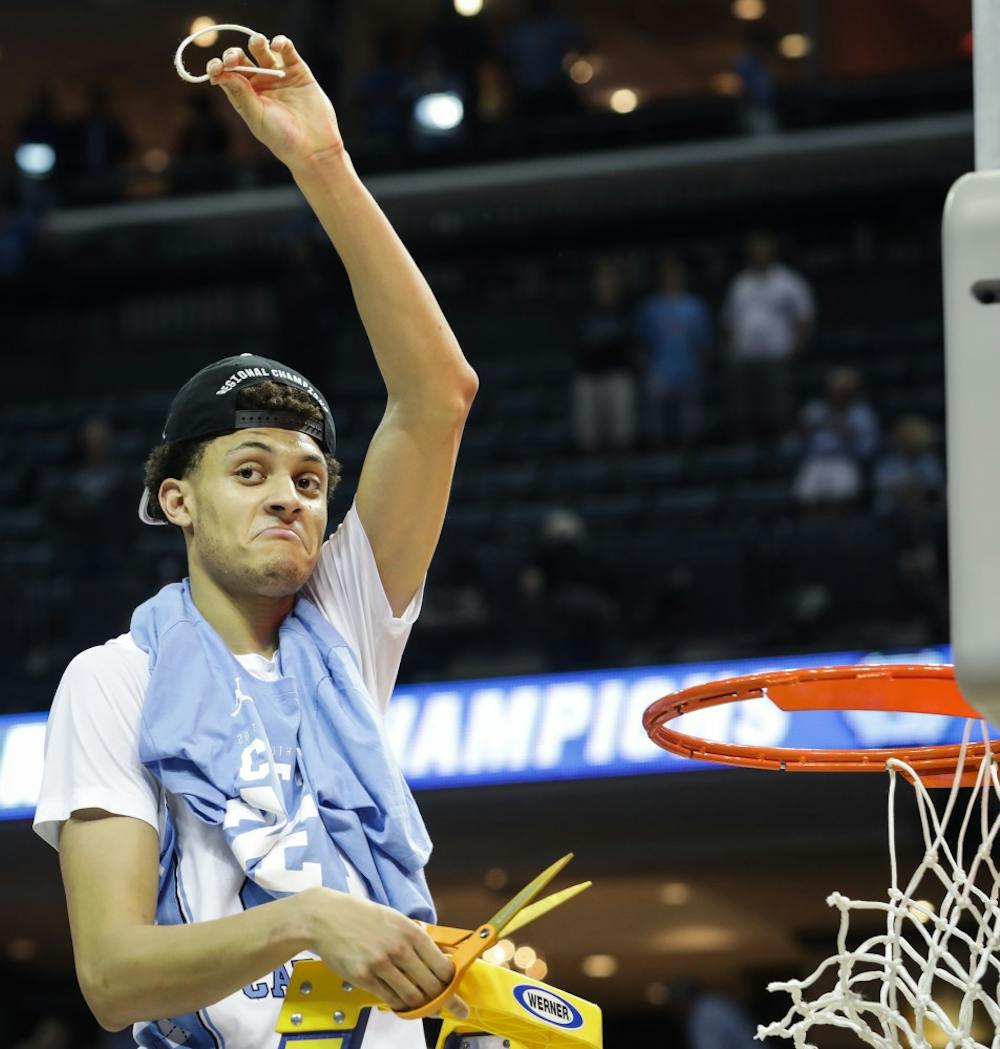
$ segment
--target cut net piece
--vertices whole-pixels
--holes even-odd
[[[895,758],[889,762],[889,844],[891,883],[886,902],[852,900],[835,891],[826,902],[841,913],[836,952],[804,979],[771,983],[768,990],[788,992],[793,1005],[780,1021],[758,1028],[757,1038],[780,1037],[793,1041],[797,1049],[814,1049],[809,1038],[812,1027],[832,1026],[852,1031],[864,1044],[882,1049],[926,1049],[934,1044],[956,1049],[1000,1049],[1000,873],[992,858],[1000,826],[1000,780],[993,751],[987,745],[975,782],[964,803],[959,781],[974,721],[968,721],[954,783],[939,814],[926,787],[912,767]],[[904,885],[900,885],[896,846],[895,801],[900,774],[913,785],[925,850],[923,858]],[[863,911],[884,915],[885,929],[850,947],[851,917],[862,918]],[[989,743],[986,724],[980,723],[984,742]]]

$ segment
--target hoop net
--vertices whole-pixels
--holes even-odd
[[[949,1049],[1000,1049],[1000,904],[1000,873],[991,856],[1000,827],[1000,780],[985,724],[980,722],[985,747],[973,787],[965,800],[960,789],[973,720],[966,727],[954,780],[940,812],[917,771],[905,761],[891,757],[887,763],[890,780],[888,810],[891,881],[887,902],[852,900],[835,891],[826,902],[841,913],[836,952],[804,979],[770,983],[768,990],[789,993],[793,1005],[780,1021],[758,1028],[757,1038],[775,1036],[792,1040],[798,1049],[812,1049],[811,1029],[828,1025],[852,1031],[864,1044],[881,1049],[945,1047]],[[908,879],[901,881],[896,844],[896,794],[900,775],[912,785],[924,843],[924,856]],[[884,929],[873,935],[852,936],[851,920],[867,914],[884,916]]]

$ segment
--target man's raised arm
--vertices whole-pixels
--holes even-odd
[[[383,585],[394,614],[400,614],[418,589],[439,539],[463,426],[478,387],[476,374],[467,362],[426,281],[392,227],[355,172],[342,140],[332,105],[289,40],[277,36],[270,46],[259,36],[250,40],[252,56],[263,66],[284,68],[285,78],[247,77],[224,69],[245,62],[241,50],[233,49],[207,67],[213,83],[220,85],[254,134],[288,167],[344,263],[360,313],[388,393],[386,412],[367,453],[356,497],[357,508],[375,556]]]

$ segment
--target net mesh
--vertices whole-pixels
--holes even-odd
[[[891,884],[886,901],[858,901],[834,891],[826,900],[840,915],[837,950],[804,979],[771,983],[768,990],[789,993],[793,1005],[780,1021],[758,1028],[758,1038],[776,1036],[792,1040],[798,1049],[813,1047],[812,1028],[835,1027],[850,1030],[865,1044],[882,1049],[944,1047],[958,1049],[1000,1049],[1000,904],[1000,873],[991,856],[1000,827],[1000,780],[993,752],[987,747],[973,787],[966,794],[960,787],[958,773],[939,811],[919,776],[904,762],[892,758],[888,763]],[[901,886],[896,841],[896,793],[901,776],[913,786],[925,853],[910,877]],[[852,936],[851,919],[863,925],[862,912],[885,915],[884,930],[869,936]],[[970,722],[966,726],[958,769],[962,768],[974,723],[988,743],[986,725]]]

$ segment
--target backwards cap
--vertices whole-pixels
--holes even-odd
[[[247,353],[217,361],[203,368],[182,386],[172,402],[162,435],[165,442],[213,437],[248,428],[271,427],[295,430],[311,436],[324,451],[331,455],[335,454],[336,438],[334,420],[326,401],[313,384],[297,371],[272,359]],[[295,412],[260,409],[241,410],[236,407],[236,397],[240,391],[267,382],[275,382],[298,390],[310,397],[322,413],[322,421],[307,419]],[[158,525],[165,523],[152,517],[149,509],[153,495],[145,488],[139,505],[139,517],[145,524]]]

